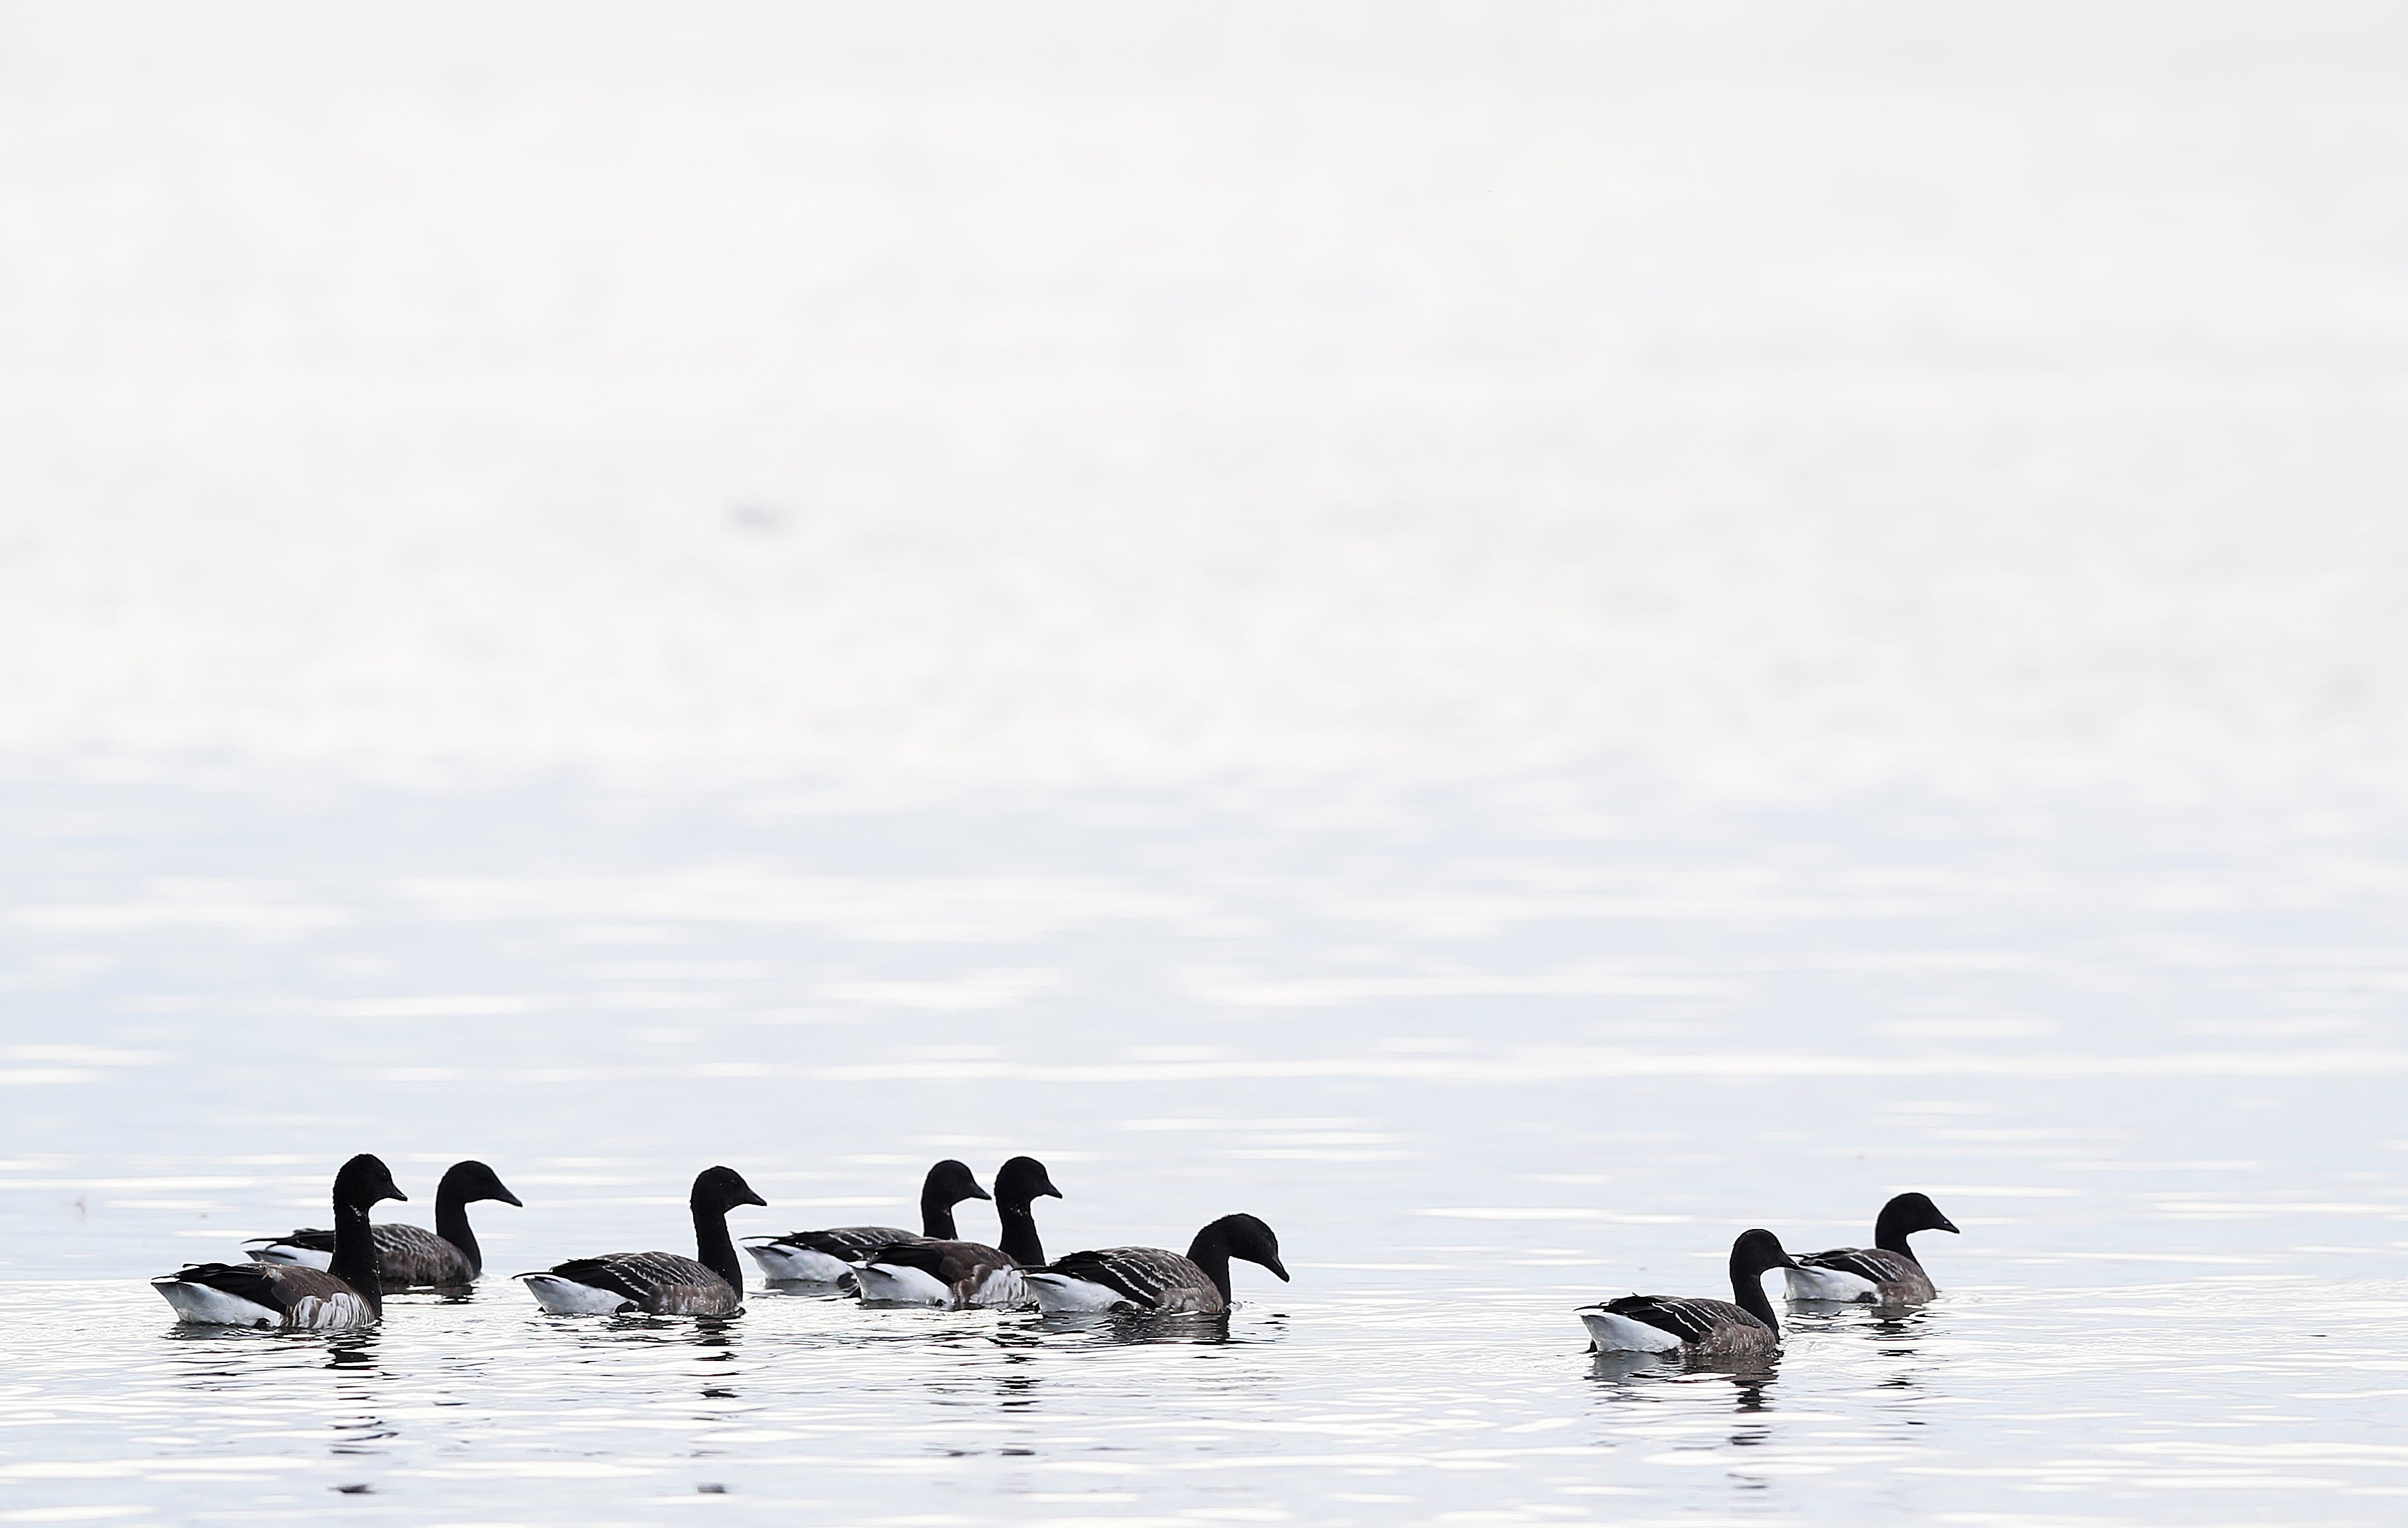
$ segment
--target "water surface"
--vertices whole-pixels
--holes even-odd
[[[7,1109],[0,1177],[0,1472],[13,1521],[683,1521],[693,1511],[761,1521],[2390,1521],[2407,1480],[2395,1420],[2408,1385],[2399,1044],[2402,878],[2380,818],[1858,808],[1790,813],[1612,808],[1595,786],[1344,800],[1305,793],[894,806],[784,795],[26,786],[7,828]],[[1240,1308],[1222,1323],[1057,1323],[1025,1315],[886,1311],[768,1290],[730,1323],[546,1319],[504,1278],[463,1302],[408,1295],[373,1335],[284,1336],[179,1331],[142,1278],[322,1216],[332,1165],[357,1149],[387,1155],[423,1220],[443,1164],[483,1156],[528,1202],[477,1216],[498,1274],[605,1249],[685,1246],[684,1182],[709,1162],[737,1164],[770,1201],[739,1233],[903,1217],[929,1159],[1041,1155],[1068,1197],[1039,1207],[1048,1245],[1182,1244],[1204,1220],[1247,1208],[1280,1229],[1294,1284],[1240,1264]],[[1718,1293],[1729,1237],[1762,1223],[1801,1249],[1860,1242],[1885,1194],[1930,1191],[1965,1233],[1924,1238],[1944,1297],[1910,1317],[1801,1310],[1780,1363],[1759,1375],[1687,1374],[1592,1363],[1570,1307],[1628,1289]]]

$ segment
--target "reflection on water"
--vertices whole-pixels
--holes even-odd
[[[302,1516],[328,1493],[369,1496],[392,1521],[485,1521],[499,1491],[510,1521],[651,1521],[673,1494],[713,1493],[763,1517],[808,1504],[838,1520],[923,1513],[1040,1521],[1077,1507],[1364,1522],[1469,1513],[1535,1522],[1718,1510],[1756,1498],[1784,1518],[2003,1510],[2059,1513],[2070,1499],[2100,1521],[2186,1521],[2200,1490],[2229,1491],[2223,1521],[2297,1521],[2303,1491],[2329,1504],[2319,1519],[2374,1521],[2408,1457],[2386,1421],[2408,1377],[2408,1290],[2303,1281],[2273,1291],[2182,1283],[1954,1293],[1913,1318],[1801,1321],[1779,1363],[1738,1372],[1584,1353],[1556,1301],[1449,1288],[1359,1300],[1328,1294],[1170,1321],[936,1312],[907,1340],[867,1340],[832,1303],[764,1301],[738,1324],[551,1318],[507,1299],[397,1299],[384,1332],[322,1337],[242,1333],[200,1342],[170,1327],[141,1288],[102,1280],[0,1287],[2,1479],[21,1505]]]
[[[2394,1421],[2408,1383],[2408,1192],[2396,1112],[2408,889],[2386,841],[2140,818],[2014,825],[1907,811],[1610,824],[1555,807],[1433,798],[1375,821],[1188,801],[876,814],[750,802],[460,796],[444,802],[208,800],[132,789],[79,795],[74,832],[21,833],[0,856],[0,935],[10,992],[0,1186],[0,1515],[246,1521],[550,1522],[732,1521],[1654,1521],[1685,1519],[2171,1521],[2383,1521],[2408,1468]],[[682,1199],[698,1164],[737,1164],[774,1206],[738,1214],[738,1234],[906,1217],[928,1161],[1042,1156],[1068,1196],[1042,1208],[1049,1246],[1183,1245],[1197,1224],[1242,1208],[1278,1229],[1296,1284],[1239,1265],[1237,1311],[1162,1320],[868,1307],[822,1286],[755,1287],[737,1320],[546,1318],[508,1276],[595,1246],[691,1250]],[[490,1274],[474,1294],[397,1294],[376,1333],[289,1335],[175,1327],[141,1278],[322,1211],[333,1163],[375,1149],[414,1194],[463,1155],[500,1164],[528,1206],[480,1229]],[[1731,1232],[1759,1223],[1808,1246],[1856,1241],[1885,1197],[1928,1190],[1966,1233],[1927,1251],[1943,1297],[1921,1310],[1793,1305],[1779,1362],[1741,1373],[1588,1353],[1574,1306],[1637,1289],[1719,1295]]]
[[[1123,1344],[1211,1345],[1232,1342],[1229,1311],[1211,1314],[1140,1315],[1096,1312],[1068,1312],[1039,1317],[1038,1327],[1041,1332],[1087,1335],[1103,1341]],[[1284,1318],[1274,1314],[1267,1320],[1274,1336]]]

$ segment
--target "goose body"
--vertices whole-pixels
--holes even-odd
[[[734,1169],[715,1165],[697,1176],[689,1199],[699,1256],[695,1258],[659,1251],[613,1253],[566,1262],[548,1270],[517,1275],[544,1310],[557,1314],[623,1314],[730,1316],[742,1312],[743,1273],[725,1226],[725,1213],[739,1206],[767,1206]]]
[[[1228,1263],[1235,1257],[1257,1263],[1284,1281],[1290,1277],[1280,1261],[1276,1235],[1257,1218],[1240,1214],[1222,1218],[1200,1230],[1185,1256],[1154,1248],[1130,1247],[1076,1252],[1022,1276],[1029,1292],[1047,1314],[1107,1311],[1214,1314],[1228,1309],[1233,1299]]]
[[[1025,1303],[1026,1291],[1019,1263],[997,1248],[973,1242],[912,1240],[890,1245],[853,1271],[862,1299],[879,1303],[968,1307],[1006,1307]]]
[[[853,1270],[861,1298],[870,1302],[962,1307],[1020,1306],[1028,1299],[1022,1271],[1045,1262],[1031,1207],[1036,1197],[1061,1197],[1041,1163],[1024,1155],[1008,1161],[996,1174],[994,1197],[1003,1230],[1000,1247],[955,1239],[912,1238],[891,1244],[870,1254]]]
[[[522,1203],[485,1164],[462,1161],[448,1170],[437,1187],[436,1230],[389,1221],[372,1226],[382,1290],[387,1292],[419,1287],[457,1288],[472,1284],[482,1273],[481,1252],[466,1215],[467,1204],[490,1199],[520,1207]],[[260,1238],[249,1244],[253,1261],[321,1269],[331,1266],[335,1232],[306,1227],[281,1237]]]
[[[199,1264],[151,1280],[182,1322],[280,1330],[338,1330],[370,1326],[381,1320],[381,1292],[375,1246],[367,1218],[371,1206],[385,1199],[405,1199],[380,1159],[364,1153],[347,1163],[335,1180],[333,1198],[336,1224],[328,1270],[261,1262]]]
[[[733,1315],[741,1312],[741,1287],[695,1259],[671,1253],[652,1251],[613,1253],[568,1261],[548,1271],[518,1275],[545,1310],[557,1314]]]
[[[1956,1234],[1957,1228],[1921,1192],[1899,1194],[1884,1206],[1876,1223],[1875,1247],[1869,1249],[1840,1249],[1799,1256],[1785,1275],[1790,1299],[1896,1305],[1920,1303],[1936,1297],[1936,1287],[1909,1245],[1908,1237],[1915,1232],[1939,1229]]]
[[[1634,1294],[1580,1308],[1577,1312],[1591,1337],[1592,1351],[1649,1353],[1723,1361],[1764,1359],[1779,1351],[1779,1322],[1762,1288],[1762,1274],[1794,1264],[1771,1232],[1757,1229],[1746,1232],[1734,1242],[1728,1266],[1734,1301]]]
[[[745,1249],[768,1279],[847,1285],[855,1280],[855,1265],[892,1247],[914,1240],[954,1240],[958,1235],[953,1208],[963,1200],[990,1198],[967,1164],[951,1159],[933,1165],[924,1182],[921,1202],[923,1230],[917,1234],[894,1226],[854,1226],[795,1232],[780,1237],[749,1239]]]
[[[282,1330],[346,1330],[372,1325],[380,1320],[380,1310],[346,1281],[324,1270],[260,1263],[226,1264],[198,1264],[151,1281],[183,1322]]]

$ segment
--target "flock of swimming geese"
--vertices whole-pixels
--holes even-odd
[[[965,1164],[948,1159],[929,1170],[921,1192],[922,1230],[855,1225],[751,1239],[745,1248],[769,1280],[838,1286],[871,1303],[1096,1312],[1212,1314],[1230,1308],[1232,1259],[1254,1262],[1286,1281],[1275,1233],[1254,1215],[1227,1215],[1201,1228],[1184,1255],[1144,1246],[1100,1249],[1046,1261],[1031,1207],[1039,1197],[1062,1197],[1041,1163],[1022,1155],[1001,1165],[991,1196]],[[368,1220],[381,1200],[407,1200],[380,1158],[363,1153],[343,1165],[333,1184],[334,1226],[257,1240],[249,1262],[194,1264],[151,1281],[184,1322],[282,1330],[342,1330],[380,1321],[384,1292],[414,1288],[464,1289],[480,1277],[483,1261],[466,1209],[473,1202],[522,1203],[482,1162],[461,1162],[445,1173],[437,1192],[435,1229]],[[1924,1193],[1896,1196],[1879,1213],[1874,1246],[1791,1257],[1770,1230],[1748,1230],[1734,1242],[1728,1264],[1733,1301],[1634,1294],[1579,1308],[1595,1351],[1649,1353],[1723,1361],[1760,1358],[1778,1349],[1780,1324],[1761,1284],[1764,1274],[1783,1269],[1793,1299],[1905,1305],[1929,1300],[1937,1291],[1907,1241],[1916,1231],[1957,1229]],[[728,1316],[741,1313],[745,1276],[724,1220],[732,1208],[767,1205],[734,1169],[714,1165],[695,1177],[690,1198],[697,1255],[628,1251],[577,1259],[519,1276],[542,1309],[558,1314]],[[992,1198],[1002,1230],[997,1247],[960,1238],[953,1216],[957,1204]]]
[[[1286,1280],[1274,1233],[1253,1215],[1227,1215],[1198,1231],[1186,1254],[1132,1246],[1079,1252],[1047,1263],[1030,1207],[1039,1197],[1061,1197],[1041,1163],[1024,1155],[1002,1164],[991,1197],[965,1164],[946,1160],[930,1170],[922,1192],[922,1232],[878,1226],[841,1227],[754,1240],[747,1248],[768,1278],[843,1285],[868,1302],[960,1307],[1039,1307],[1048,1311],[1218,1312],[1229,1308],[1231,1259],[1253,1261]],[[410,1288],[466,1288],[482,1273],[482,1259],[466,1208],[476,1202],[522,1203],[482,1162],[462,1162],[447,1171],[437,1191],[436,1229],[368,1221],[376,1203],[407,1199],[380,1158],[363,1153],[342,1166],[332,1188],[335,1226],[260,1240],[250,1262],[196,1264],[151,1281],[185,1322],[289,1330],[336,1330],[369,1325],[380,1320],[382,1293]],[[696,1176],[689,1197],[697,1253],[624,1252],[576,1259],[518,1277],[544,1309],[554,1313],[731,1316],[741,1312],[745,1276],[724,1221],[730,1209],[765,1202],[734,1169],[714,1165]],[[956,1204],[993,1197],[1002,1224],[1001,1247],[961,1239],[953,1218]]]

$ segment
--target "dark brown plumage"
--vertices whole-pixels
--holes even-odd
[[[1909,1236],[1921,1231],[1941,1230],[1955,1234],[1958,1228],[1922,1192],[1898,1194],[1886,1203],[1877,1218],[1875,1246],[1870,1249],[1839,1249],[1801,1255],[1786,1277],[1791,1299],[1829,1300],[1893,1306],[1923,1303],[1935,1297],[1938,1290],[1909,1244]]]
[[[368,1326],[381,1320],[381,1300],[375,1246],[367,1217],[372,1206],[386,1199],[405,1200],[381,1160],[365,1153],[347,1162],[335,1179],[332,1199],[335,1221],[331,1270],[263,1263],[193,1264],[151,1282],[185,1322],[294,1330],[331,1330]]]
[[[1592,1351],[1676,1354],[1685,1359],[1727,1362],[1764,1360],[1779,1351],[1779,1322],[1760,1283],[1764,1273],[1795,1265],[1771,1232],[1752,1228],[1733,1243],[1727,1270],[1735,1300],[1632,1294],[1584,1307],[1577,1312],[1590,1334]]]
[[[1244,1214],[1224,1217],[1200,1229],[1184,1256],[1161,1249],[1132,1247],[1075,1252],[1023,1276],[1032,1294],[1049,1313],[1100,1310],[1212,1314],[1227,1310],[1232,1299],[1229,1264],[1233,1257],[1257,1263],[1284,1281],[1290,1278],[1281,1261],[1276,1235],[1258,1218]]]
[[[695,1259],[659,1251],[613,1253],[567,1261],[545,1271],[517,1275],[544,1309],[560,1314],[622,1314],[729,1316],[742,1313],[743,1270],[724,1223],[727,1211],[740,1206],[767,1206],[738,1174],[724,1166],[713,1166],[697,1175],[688,1200],[699,1254]]]
[[[394,1221],[373,1226],[382,1292],[392,1292],[413,1288],[461,1288],[473,1284],[482,1272],[481,1251],[466,1210],[468,1204],[490,1201],[520,1206],[521,1202],[484,1163],[466,1160],[450,1168],[439,1182],[436,1201],[436,1231]],[[304,1228],[280,1237],[254,1239],[256,1261],[323,1267],[331,1259],[336,1234],[324,1229]]]
[[[859,1293],[865,1301],[957,1306],[1006,1306],[1023,1304],[1027,1296],[1020,1270],[1044,1262],[1031,1206],[1037,1197],[1061,1196],[1042,1164],[1025,1156],[1011,1159],[996,1174],[994,1197],[1003,1228],[1002,1247],[960,1240],[912,1239],[877,1250],[854,1271]]]
[[[967,1164],[950,1158],[934,1164],[924,1178],[921,1197],[922,1231],[916,1234],[895,1226],[853,1226],[795,1232],[780,1237],[751,1239],[745,1249],[768,1278],[846,1285],[853,1283],[853,1265],[892,1247],[918,1240],[953,1240],[959,1236],[953,1209],[964,1200],[990,1198]]]

